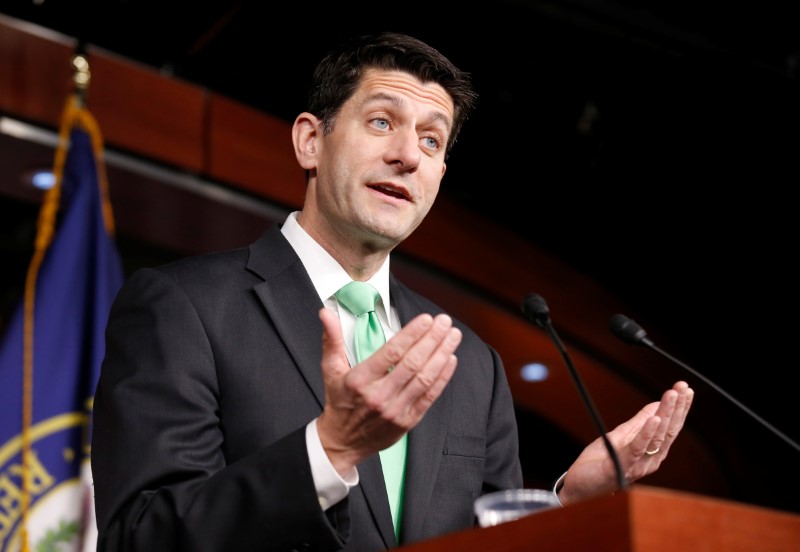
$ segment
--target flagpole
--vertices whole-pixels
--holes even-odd
[[[21,552],[30,552],[28,529],[31,498],[31,470],[32,458],[31,431],[33,414],[34,320],[36,289],[39,271],[55,233],[60,202],[64,167],[69,147],[70,130],[78,123],[90,134],[98,169],[105,168],[101,162],[103,149],[102,138],[94,118],[85,109],[86,95],[91,77],[88,61],[82,53],[76,53],[72,58],[74,92],[68,97],[62,113],[58,144],[55,154],[53,169],[56,184],[45,193],[38,217],[34,252],[26,277],[24,296],[24,314],[21,451],[22,484],[20,501],[21,519]],[[98,170],[105,228],[113,237],[114,223],[107,188],[106,170]]]

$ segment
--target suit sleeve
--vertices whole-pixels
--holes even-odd
[[[517,424],[512,396],[503,364],[500,357],[493,347],[489,347],[494,372],[492,399],[488,420],[487,435],[485,477],[483,485],[482,494],[502,489],[519,488],[523,486],[523,479],[521,465],[519,457],[519,444]]]
[[[341,547],[350,532],[346,504],[325,515],[319,505],[306,450],[305,427],[300,427],[254,454],[228,464],[224,452],[220,397],[214,355],[202,322],[188,297],[174,281],[156,270],[145,269],[130,276],[113,305],[106,331],[106,353],[95,398],[91,456],[99,534],[98,550],[119,552],[264,550],[298,549],[335,550]]]

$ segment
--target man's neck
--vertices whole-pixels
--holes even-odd
[[[299,212],[297,218],[297,222],[305,231],[313,239],[341,265],[352,279],[360,281],[365,281],[372,277],[381,267],[392,249],[379,248],[368,242],[361,241],[337,232],[329,225],[323,225],[323,230],[327,227],[328,231],[320,231],[319,224],[310,224],[308,218],[303,216],[303,212]]]

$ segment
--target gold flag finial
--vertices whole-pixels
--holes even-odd
[[[85,104],[85,98],[90,83],[91,77],[88,60],[84,54],[75,54],[72,59],[73,73],[73,82],[75,86],[77,96],[82,108]]]

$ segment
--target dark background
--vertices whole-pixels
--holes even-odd
[[[430,43],[472,74],[481,97],[476,114],[468,121],[448,163],[442,194],[495,220],[599,281],[632,308],[628,315],[670,337],[675,354],[796,442],[800,440],[795,386],[797,329],[797,222],[795,193],[800,141],[800,11],[793,2],[726,3],[722,2],[535,1],[458,3],[335,3],[64,1],[5,0],[0,13],[31,21],[203,86],[290,121],[302,110],[312,66],[334,40],[357,33],[384,30],[406,31]],[[717,424],[751,442],[753,455],[761,458],[748,485],[771,489],[768,504],[800,512],[800,451],[734,407],[719,413]],[[697,379],[689,378],[700,395],[714,392]],[[554,323],[558,326],[558,305],[551,305]]]

